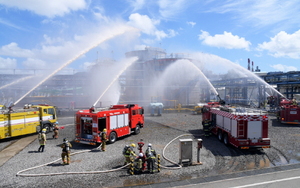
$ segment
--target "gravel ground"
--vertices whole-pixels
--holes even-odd
[[[282,165],[293,163],[299,163],[300,159],[300,126],[292,126],[280,125],[272,115],[269,119],[269,136],[271,139],[272,148],[256,151],[242,151],[229,146],[227,147],[216,139],[216,137],[204,138],[202,128],[200,115],[192,115],[188,113],[170,113],[157,117],[145,116],[145,126],[139,135],[127,136],[118,140],[116,143],[107,145],[107,152],[101,152],[94,147],[86,145],[73,143],[73,147],[72,152],[87,151],[82,153],[71,156],[71,164],[67,166],[61,165],[61,160],[21,173],[22,174],[35,174],[35,177],[21,177],[16,175],[19,171],[33,167],[49,163],[60,158],[61,151],[60,146],[64,137],[68,137],[70,141],[74,139],[73,117],[63,117],[59,119],[60,125],[65,126],[65,129],[61,130],[59,139],[52,139],[52,133],[47,134],[48,140],[44,153],[36,152],[39,146],[37,139],[30,144],[2,166],[0,168],[0,175],[1,187],[114,187],[132,186],[180,180],[241,171],[252,169],[256,169]],[[177,169],[178,166],[173,164],[162,158],[161,165],[169,168],[161,168],[161,172],[153,174],[129,175],[126,169],[116,170],[124,164],[124,158],[122,152],[124,145],[139,142],[142,138],[145,144],[151,143],[158,153],[162,155],[164,147],[173,139],[184,134],[192,134],[189,136],[183,136],[179,138],[203,138],[203,147],[200,152],[202,165],[194,165]],[[179,139],[176,138],[165,150],[165,157],[177,163],[179,162]],[[88,172],[92,174],[68,174],[48,176],[41,176],[42,174],[53,173],[62,173],[65,172]],[[193,153],[193,161],[196,162],[197,155],[196,144],[194,140]],[[0,142],[0,148],[6,146],[8,142]],[[117,170],[112,172],[105,171]]]

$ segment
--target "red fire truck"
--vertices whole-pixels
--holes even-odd
[[[144,109],[136,104],[123,104],[119,105],[113,105],[108,108],[97,109],[93,107],[89,109],[85,110],[79,110],[76,114],[75,120],[76,124],[75,142],[86,144],[94,145],[98,145],[101,143],[100,134],[103,130],[103,129],[107,129],[107,135],[109,143],[114,143],[118,138],[126,135],[130,135],[131,133],[138,134],[140,133],[140,128],[143,128],[144,124]]]
[[[255,109],[236,107],[231,106],[227,105],[222,105],[218,102],[212,102],[204,106],[202,112],[202,120],[209,120],[211,124],[211,132],[216,135],[219,140],[225,143],[225,145],[231,144],[236,147],[241,149],[260,148],[270,148],[270,140],[268,137],[268,118],[265,112]]]
[[[277,112],[277,117],[280,122],[284,124],[300,124],[300,108],[297,103],[296,103],[293,101],[285,99],[282,99],[280,103],[280,107],[278,111]]]

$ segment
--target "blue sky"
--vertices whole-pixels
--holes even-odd
[[[262,72],[279,71],[300,71],[300,21],[299,17],[300,9],[300,0],[267,0],[263,1],[253,0],[159,0],[55,0],[48,1],[34,0],[0,0],[0,69],[46,69],[58,66],[72,60],[68,67],[78,70],[85,70],[87,66],[99,59],[111,58],[118,59],[124,58],[124,53],[133,50],[143,49],[147,46],[164,48],[167,53],[189,53],[202,52],[215,55],[229,60],[246,68],[248,64],[248,58],[254,62],[254,68],[258,65]]]

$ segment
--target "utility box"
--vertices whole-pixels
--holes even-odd
[[[192,157],[193,153],[192,150],[193,144],[193,140],[191,139],[181,139],[179,140],[180,142],[180,147],[179,145],[180,150],[179,163],[182,165],[191,165],[192,163]]]

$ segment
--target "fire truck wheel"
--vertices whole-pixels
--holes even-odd
[[[46,133],[49,133],[51,130],[51,125],[50,124],[46,124],[42,127],[46,129]]]
[[[229,144],[228,135],[227,133],[224,133],[223,137],[223,141],[225,145],[228,145]]]
[[[218,140],[222,142],[223,141],[223,137],[222,132],[221,130],[218,130]]]
[[[109,143],[111,144],[115,142],[117,138],[117,136],[115,132],[111,132],[109,136]]]
[[[137,125],[134,131],[135,136],[136,135],[140,133],[140,127],[141,126]]]

